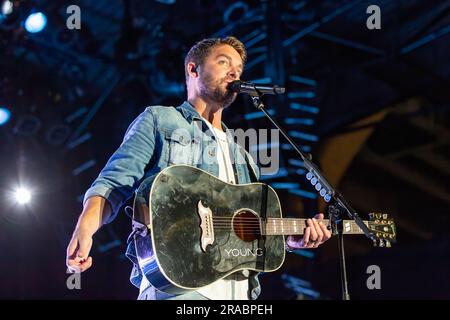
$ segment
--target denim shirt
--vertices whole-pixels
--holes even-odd
[[[112,213],[107,223],[113,221],[122,206],[133,194],[148,203],[148,196],[154,178],[161,170],[173,164],[183,164],[195,166],[204,170],[215,176],[219,176],[219,167],[216,159],[217,145],[214,136],[209,130],[207,125],[197,111],[187,101],[178,107],[154,106],[146,108],[130,125],[120,146],[114,153],[84,196],[84,201],[93,196],[102,196],[111,204]],[[259,180],[259,169],[249,153],[236,143],[227,127],[222,123],[228,137],[231,158],[234,163],[236,181],[240,184],[251,183],[254,177]],[[143,276],[137,261],[134,241],[129,241],[126,255],[134,264],[130,279],[131,283],[139,288]],[[250,276],[250,298],[255,299],[260,295],[260,288],[257,273]],[[249,165],[252,171],[249,173]]]

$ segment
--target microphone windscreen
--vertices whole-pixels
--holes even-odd
[[[229,83],[228,88],[231,91],[239,93],[240,91],[240,86],[241,82],[240,80],[236,80],[234,81]]]

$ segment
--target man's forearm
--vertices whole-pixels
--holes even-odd
[[[81,231],[87,232],[92,235],[107,221],[110,216],[112,212],[111,207],[109,203],[105,198],[98,196],[93,196],[86,201],[84,206],[83,211],[80,216],[77,225],[76,230]]]

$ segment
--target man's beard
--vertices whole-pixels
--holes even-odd
[[[226,83],[226,77],[218,81],[214,81],[212,75],[206,72],[200,86],[200,94],[210,100],[215,102],[219,104],[225,108],[229,106],[236,98],[236,94],[225,86],[222,84]]]

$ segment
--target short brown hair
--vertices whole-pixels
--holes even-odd
[[[244,65],[247,57],[246,50],[244,44],[239,40],[232,36],[224,38],[212,38],[204,39],[198,42],[190,49],[185,58],[185,64],[184,62],[185,70],[186,82],[188,81],[189,75],[186,67],[189,62],[194,62],[198,66],[203,64],[207,56],[209,55],[212,48],[218,46],[226,44],[234,48],[239,54]]]

